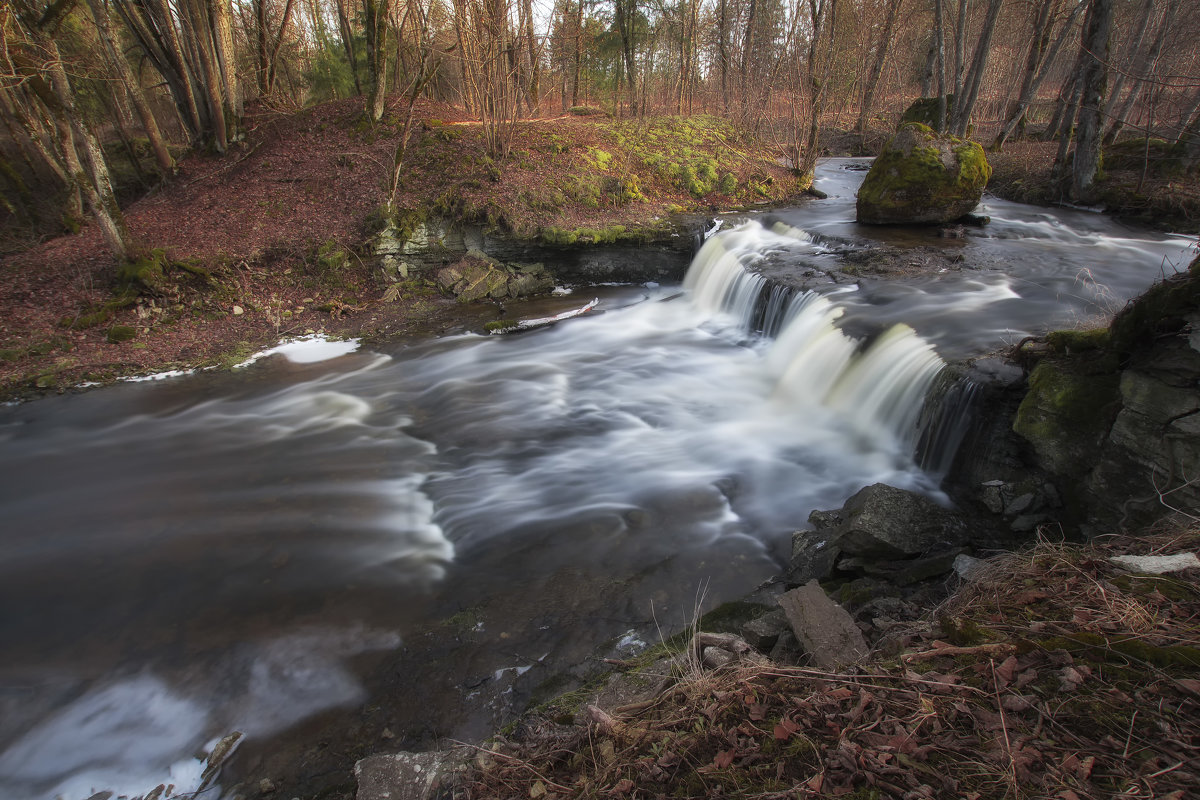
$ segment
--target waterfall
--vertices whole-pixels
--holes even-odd
[[[706,312],[723,314],[733,317],[737,323],[750,332],[774,337],[794,311],[792,307],[798,293],[791,287],[771,282],[746,268],[765,259],[771,252],[803,246],[816,251],[813,238],[805,232],[777,221],[769,230],[756,222],[751,222],[734,229],[718,232],[708,238],[695,256],[684,281],[684,288],[691,291],[694,303]]]
[[[961,424],[942,420],[942,412],[959,415],[970,393],[946,388],[946,380],[938,381],[946,366],[932,346],[907,325],[897,324],[865,341],[852,338],[835,325],[843,311],[827,297],[777,284],[750,270],[774,249],[812,240],[806,233],[777,224],[771,229],[752,223],[713,235],[698,252],[683,283],[702,312],[730,317],[746,331],[775,337],[766,351],[765,366],[774,383],[771,400],[789,407],[823,407],[835,412],[864,437],[875,442],[890,436],[901,449],[935,471],[945,470],[961,437]],[[927,408],[927,398],[936,385],[938,401]]]

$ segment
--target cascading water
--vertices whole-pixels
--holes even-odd
[[[770,230],[752,221],[738,228],[716,233],[701,247],[683,283],[702,311],[728,315],[744,329],[777,337],[766,353],[766,366],[777,382],[772,394],[777,403],[818,404],[844,415],[860,436],[876,439],[891,437],[899,448],[910,453],[922,435],[922,411],[927,393],[945,365],[932,346],[906,325],[894,324],[865,345],[834,326],[843,311],[827,297],[775,284],[749,269],[773,250],[795,248],[798,243],[810,252],[819,249],[807,233],[776,222]],[[958,441],[943,436],[937,458],[943,460]],[[938,420],[925,420],[928,425],[939,426]]]
[[[815,508],[834,508],[867,483],[883,482],[936,495],[972,389],[951,379],[937,354],[957,359],[987,353],[1035,329],[1091,313],[1099,294],[1074,279],[1083,268],[1119,302],[1144,288],[1192,242],[1131,232],[1097,217],[997,204],[991,230],[948,245],[966,252],[963,269],[894,281],[826,283],[816,295],[764,277],[756,269],[821,270],[834,260],[830,243],[868,234],[853,227],[853,183],[862,176],[832,163],[817,173],[831,200],[773,215],[791,225],[743,225],[710,237],[686,279],[690,300],[667,288],[593,288],[604,312],[513,337],[457,336],[417,343],[382,343],[365,353],[288,346],[242,370],[117,386],[0,409],[0,798],[82,800],[107,789],[135,797],[167,779],[182,788],[200,778],[195,755],[232,730],[244,730],[243,763],[302,764],[310,777],[272,773],[283,797],[316,795],[349,779],[347,752],[430,747],[437,738],[481,739],[528,702],[537,684],[588,673],[603,642],[647,641],[690,620],[701,585],[710,604],[739,597],[778,573],[795,532]]]

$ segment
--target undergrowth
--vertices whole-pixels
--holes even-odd
[[[1200,547],[1200,526],[1182,530],[1071,547],[1042,539],[1028,551],[996,558],[910,634],[910,645],[900,654],[840,673],[756,661],[709,671],[682,668],[676,681],[650,701],[607,711],[593,710],[586,726],[533,715],[510,740],[500,741],[463,791],[476,798],[854,797],[859,798],[1185,798],[1200,784],[1200,588],[1195,571],[1168,577],[1133,574],[1106,560],[1113,554],[1172,554]]]

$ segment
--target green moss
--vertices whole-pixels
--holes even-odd
[[[1012,429],[1030,442],[1048,467],[1057,474],[1077,478],[1091,470],[1102,435],[1108,430],[1120,406],[1119,375],[1114,368],[1110,371],[1099,370],[1094,375],[1074,364],[1069,365],[1059,359],[1046,359],[1037,365],[1029,377],[1029,389],[1018,410]]]
[[[106,339],[110,343],[119,343],[128,341],[134,339],[137,335],[137,328],[130,326],[116,325],[109,329]]]
[[[1094,633],[1082,632],[1049,639],[1038,643],[1046,650],[1065,650],[1093,663],[1113,663],[1120,664],[1132,661],[1166,670],[1194,671],[1200,667],[1200,648],[1188,645],[1159,646],[1133,636],[1123,638],[1102,636]]]
[[[1055,352],[1063,354],[1100,350],[1107,346],[1109,341],[1109,332],[1107,328],[1084,330],[1068,330],[1054,331],[1047,335],[1047,342]]]
[[[348,263],[350,256],[348,252],[339,245],[336,241],[331,239],[327,241],[318,248],[315,255],[315,262],[321,272],[340,272]]]
[[[701,617],[699,624],[700,629],[707,632],[723,632],[736,633],[747,623],[770,612],[772,608],[764,604],[740,601],[724,603]]]
[[[992,173],[982,147],[977,143],[951,137],[940,137],[928,127],[919,123],[908,123],[902,127],[873,164],[858,192],[859,219],[866,222],[891,221],[903,218],[919,222],[939,221],[966,213],[974,206]],[[957,169],[949,170],[943,162],[941,145],[946,145],[954,155]]]
[[[1196,258],[1187,271],[1170,277],[1154,285],[1118,314],[1110,327],[1112,347],[1119,353],[1127,354],[1151,342],[1160,335],[1180,331],[1187,322],[1187,316],[1200,307],[1200,258]]]
[[[496,332],[510,330],[519,327],[520,323],[517,319],[502,319],[492,321],[485,324],[485,330],[492,332]]]
[[[589,154],[591,163],[597,168],[606,172],[610,167],[612,162],[612,154],[606,151],[596,148],[589,148]]]
[[[143,255],[120,264],[117,271],[118,279],[123,286],[135,286],[142,289],[155,289],[161,282],[165,274],[165,269],[169,262],[163,249],[155,249]]]
[[[973,646],[995,640],[999,638],[995,632],[985,627],[978,625],[974,620],[967,618],[956,618],[948,616],[943,616],[938,618],[943,634],[947,641],[956,646]]]

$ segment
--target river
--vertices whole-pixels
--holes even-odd
[[[364,348],[351,343],[300,342],[237,370],[131,383],[0,408],[0,798],[82,800],[103,789],[134,797],[165,781],[183,792],[200,784],[201,756],[231,730],[247,734],[232,774],[283,774],[283,787],[345,784],[354,756],[486,736],[543,688],[594,670],[597,656],[628,654],[685,624],[702,607],[740,596],[777,572],[811,509],[836,507],[863,485],[881,481],[939,496],[938,479],[914,455],[920,404],[944,364],[997,350],[1031,333],[1101,318],[1192,257],[1194,240],[1134,230],[1087,210],[1036,208],[985,198],[990,224],[959,239],[938,240],[927,230],[870,230],[853,224],[853,199],[865,162],[846,158],[822,164],[817,182],[831,197],[767,215],[724,216],[681,286],[581,287],[540,307],[561,310],[599,297],[598,312],[517,336],[464,335]],[[876,244],[954,254],[945,267],[895,280],[847,280],[781,296],[767,313],[754,270],[831,270],[844,251]]]

